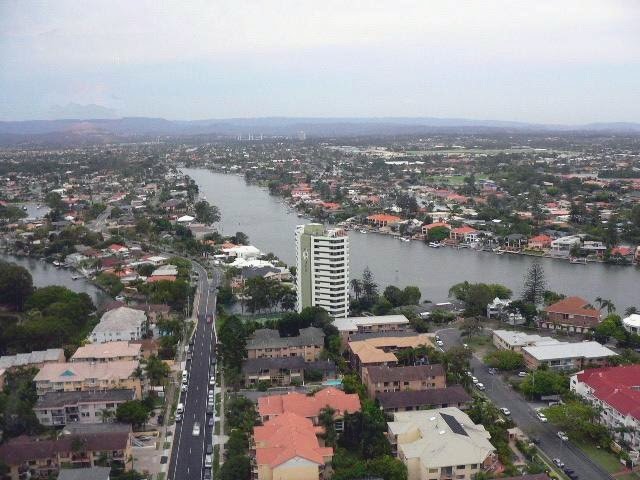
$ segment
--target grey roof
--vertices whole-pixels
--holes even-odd
[[[374,338],[391,337],[389,338],[410,337],[414,337],[418,334],[413,329],[409,329],[405,331],[386,331],[380,332],[360,333],[356,333],[349,335],[349,341],[353,342],[366,340]]]
[[[81,468],[61,469],[58,475],[58,480],[109,480],[110,471],[110,467],[92,467],[88,468]]]
[[[304,368],[305,361],[303,357],[297,356],[292,357],[274,358],[268,358],[248,359],[243,362],[242,371],[244,373],[255,373],[264,369],[300,369]]]
[[[110,433],[131,432],[131,425],[122,423],[75,423],[71,424],[67,424],[62,431],[62,435],[80,435],[93,434]]]
[[[381,392],[376,394],[376,398],[384,409],[400,408],[435,407],[454,405],[471,402],[472,399],[462,386],[456,385],[455,386],[421,391]]]
[[[108,311],[101,317],[100,321],[93,330],[93,333],[103,332],[126,331],[130,330],[132,328],[141,328],[146,319],[146,315],[143,311],[127,307],[120,307],[115,309]]]
[[[313,370],[320,371],[324,373],[331,372],[336,372],[337,370],[336,364],[330,360],[316,360],[318,361],[305,362],[304,368],[306,373]]]
[[[600,358],[618,355],[615,352],[594,341],[586,341],[584,342],[570,343],[562,342],[555,344],[535,346],[523,347],[523,351],[527,353],[539,361],[573,358]]]
[[[252,337],[248,340],[246,349],[280,348],[294,346],[317,345],[323,345],[324,341],[324,334],[322,329],[314,327],[299,329],[299,335],[294,337],[280,337],[278,330],[266,329],[260,329],[255,331]]]
[[[135,397],[135,391],[128,389],[117,389],[113,390],[87,391],[46,392],[37,402],[34,409],[51,408],[58,408],[70,405],[74,405],[83,403],[106,402],[121,402],[133,400]]]
[[[375,383],[379,382],[398,381],[410,381],[423,380],[431,376],[445,376],[444,368],[439,364],[428,364],[430,365],[406,366],[397,367],[379,366],[373,366],[367,367],[367,372],[371,381]]]
[[[64,359],[64,353],[63,349],[49,349],[42,351],[35,351],[28,353],[21,353],[14,355],[0,357],[0,367],[5,369],[13,367],[17,367],[31,365],[48,362],[58,362],[61,354]]]

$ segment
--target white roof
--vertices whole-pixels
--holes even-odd
[[[334,320],[333,325],[340,331],[353,331],[357,330],[358,326],[381,325],[392,324],[408,324],[409,320],[404,315],[400,314],[398,315],[389,315],[356,317],[340,318]]]
[[[623,319],[623,323],[628,326],[640,328],[640,314],[631,314],[631,315]]]
[[[64,353],[63,349],[50,349],[42,351],[35,351],[28,353],[21,353],[14,355],[0,357],[0,369],[7,369],[12,367],[16,367],[40,364],[40,363],[53,362],[59,361],[60,358],[64,358]]]
[[[173,265],[165,265],[156,269],[152,272],[152,276],[176,275],[178,274],[178,270],[177,266]]]
[[[127,307],[119,307],[105,313],[98,324],[94,328],[92,333],[112,332],[123,331],[129,331],[132,329],[139,329],[146,320],[146,315],[144,311],[132,309]]]
[[[599,358],[617,355],[616,353],[597,342],[592,341],[574,343],[560,342],[558,344],[550,345],[532,346],[524,347],[523,350],[539,361],[572,358]]]
[[[562,343],[555,338],[541,336],[536,334],[528,334],[524,332],[505,330],[495,330],[493,333],[511,346],[528,346],[551,345]]]
[[[195,220],[195,217],[193,217],[189,215],[185,215],[177,219],[178,222],[191,222]]]

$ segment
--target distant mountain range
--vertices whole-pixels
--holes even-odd
[[[5,145],[61,143],[103,143],[143,137],[170,136],[196,136],[201,135],[227,137],[242,135],[292,136],[303,130],[308,137],[335,137],[361,135],[410,135],[414,134],[456,132],[464,133],[500,131],[508,132],[543,131],[567,132],[571,131],[640,134],[640,123],[595,123],[580,125],[553,125],[506,121],[419,117],[330,118],[281,117],[215,119],[187,121],[166,120],[162,118],[126,117],[125,118],[6,121],[0,122],[0,144]]]

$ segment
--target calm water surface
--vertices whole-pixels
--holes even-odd
[[[389,236],[374,234],[362,234],[350,231],[351,277],[358,277],[367,265],[374,274],[377,282],[383,287],[389,284],[401,286],[415,285],[420,288],[423,298],[438,302],[445,300],[450,286],[461,281],[499,283],[509,286],[517,295],[521,291],[524,273],[535,259],[531,257],[507,254],[499,256],[491,253],[447,248],[433,249],[418,241],[401,242]],[[202,194],[220,209],[222,217],[220,228],[225,235],[233,235],[237,230],[248,234],[251,242],[265,252],[272,252],[290,265],[295,264],[294,226],[309,221],[288,210],[279,198],[269,195],[268,190],[252,185],[247,185],[241,176],[217,173],[202,169],[184,169],[183,171],[196,181]],[[630,305],[640,306],[640,270],[635,267],[624,267],[599,264],[575,265],[561,260],[541,259],[550,289],[570,295],[578,295],[592,301],[597,297],[612,299],[620,312]]]

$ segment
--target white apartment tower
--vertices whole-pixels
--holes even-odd
[[[349,306],[349,240],[345,231],[341,229],[327,229],[321,224],[312,223],[298,226],[295,233],[296,239],[296,262],[297,312],[308,306],[318,306],[324,308],[333,318],[343,318],[348,316]]]

